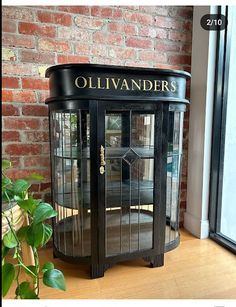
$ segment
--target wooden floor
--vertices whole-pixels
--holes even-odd
[[[158,268],[149,268],[146,262],[140,259],[123,262],[113,266],[105,272],[105,277],[91,280],[89,277],[89,267],[87,266],[69,264],[57,259],[53,259],[51,249],[41,251],[41,261],[53,261],[58,269],[63,271],[66,279],[67,289],[65,292],[46,287],[42,285],[40,296],[41,299],[150,299],[159,299],[163,298],[176,299],[191,299],[189,298],[206,299],[210,298],[215,299],[223,298],[226,299],[236,299],[236,258],[234,254],[226,250],[210,239],[200,240],[192,236],[184,230],[181,231],[181,242],[178,248],[165,254],[165,266]],[[14,298],[13,290],[8,296],[8,298]]]

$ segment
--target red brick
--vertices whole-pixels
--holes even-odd
[[[95,32],[93,35],[93,39],[94,43],[98,43],[114,45],[122,45],[123,43],[123,36],[119,34],[99,32]]]
[[[30,23],[20,22],[18,26],[18,29],[19,33],[31,35],[38,36],[55,37],[56,31],[55,32],[55,27],[53,26],[39,25],[34,23]]]
[[[20,51],[21,58],[21,62],[38,63],[54,64],[55,62],[55,58],[54,54],[50,53],[46,53],[28,50],[24,50]]]
[[[6,18],[3,18],[2,21],[2,32],[4,32],[15,33],[17,28],[16,26],[16,22]]]
[[[126,61],[126,66],[137,67],[143,67],[147,68],[150,67],[150,64],[146,62],[142,62],[139,60],[140,61],[136,61],[132,60],[134,61]]]
[[[11,90],[2,90],[2,101],[5,102],[11,102],[13,99],[13,95]]]
[[[40,184],[32,184],[30,188],[29,187],[29,191],[32,193],[35,192],[39,192],[39,190]]]
[[[21,35],[11,34],[6,33],[2,35],[2,44],[5,46],[15,47],[28,48],[35,48],[35,42],[33,37],[31,36],[24,36],[22,37]]]
[[[2,66],[2,73],[6,75],[18,75],[16,76],[23,75],[32,75],[36,74],[36,72],[35,65],[31,64],[28,64],[26,65],[22,63],[11,63],[11,65],[10,65],[7,63],[3,63]]]
[[[102,19],[96,19],[92,17],[78,15],[75,20],[75,24],[79,27],[85,29],[94,29],[92,30],[100,29],[102,28],[104,24],[104,20]]]
[[[58,29],[58,38],[63,39],[68,41],[68,40],[84,42],[89,42],[91,37],[90,32],[85,29],[82,29],[78,27],[71,28],[65,27],[61,27],[59,28]]]
[[[41,131],[26,131],[25,134],[26,138],[28,142],[48,142],[49,140],[49,132]]]
[[[23,115],[32,116],[37,116],[35,117],[42,116],[48,116],[48,107],[43,105],[24,105],[26,106],[22,106],[22,113]]]
[[[116,22],[112,22],[108,24],[108,30],[112,32],[117,32],[124,33],[130,35],[136,35],[138,30],[136,25],[129,24],[125,24]]]
[[[155,23],[154,23],[157,27],[164,28],[172,29],[176,29],[180,30],[183,29],[183,22],[181,21],[179,21],[174,18],[165,17],[161,16],[157,16],[156,18],[155,16]]]
[[[13,77],[9,77],[3,76],[2,79],[2,87],[5,88],[19,88],[19,78]],[[2,93],[3,95],[3,92]]]
[[[167,31],[164,29],[160,29],[152,27],[146,26],[142,26],[144,27],[140,27],[139,31],[139,35],[153,38],[166,39],[167,37]]]
[[[47,154],[48,156],[50,152],[50,148],[49,143],[45,143],[42,149],[42,154]]]
[[[37,14],[38,20],[43,23],[48,23],[59,24],[65,26],[71,26],[72,24],[72,19],[71,15],[63,13],[58,13],[52,12],[54,13],[43,11],[38,11]]]
[[[88,6],[58,6],[58,9],[61,11],[63,11],[76,14],[89,15],[90,13],[90,7]]]
[[[44,190],[49,191],[51,188],[51,182],[46,182],[48,183],[41,183],[40,186],[40,191],[46,191]]]
[[[193,14],[193,8],[191,7],[183,7],[185,8],[181,8],[177,9],[177,16],[180,16],[186,18],[192,18]]]
[[[49,83],[47,79],[40,79],[26,78],[22,78],[22,88],[25,89],[31,89],[48,90],[49,88]]]
[[[5,116],[19,116],[19,111],[18,107],[14,106],[10,104],[3,104],[2,107],[2,115]]]
[[[139,24],[152,25],[153,23],[153,17],[151,15],[139,13],[135,13],[128,11],[124,11],[123,16],[125,21],[133,22],[137,22]]]
[[[47,157],[41,156],[34,156],[29,159],[24,159],[24,166],[27,167],[33,167],[38,166],[50,168],[50,159],[48,155]]]
[[[192,21],[185,21],[183,27],[184,31],[190,31],[191,33],[192,29]]]
[[[181,66],[176,65],[172,65],[164,63],[165,64],[160,63],[153,66],[159,69],[173,69],[180,70],[181,68]]]
[[[6,145],[5,150],[6,153],[12,155],[20,156],[23,155],[36,155],[41,153],[42,149],[42,145],[36,144],[8,144],[10,145]]]
[[[113,11],[111,8],[109,8],[101,6],[93,6],[95,7],[91,7],[91,16],[100,16],[104,18],[107,18],[112,17]]]
[[[3,142],[16,141],[20,141],[20,135],[18,131],[2,131],[2,140]]]
[[[24,168],[23,170],[17,169],[11,169],[6,172],[9,177],[13,180],[25,178],[29,176],[33,173],[36,173],[43,176],[45,180],[51,179],[50,178],[50,172],[48,168],[47,170],[37,169],[38,165],[35,165],[36,168],[32,169],[25,170]],[[30,158],[31,160],[31,157]]]
[[[139,59],[143,61],[153,61],[159,63],[159,62],[161,63],[165,63],[166,61],[166,55],[162,53],[160,53],[156,51],[142,50],[143,51],[139,51]]]
[[[192,45],[190,44],[183,44],[181,49],[182,51],[182,52],[191,54],[192,50]]]
[[[39,129],[40,125],[40,123],[39,119],[35,118],[37,119],[18,118],[4,118],[3,120],[5,129],[22,130]]]
[[[89,63],[90,61],[89,57],[85,56],[69,55],[59,55],[58,54],[57,59],[58,64],[69,63]]]
[[[153,43],[151,39],[145,38],[131,37],[126,40],[126,46],[130,47],[139,48],[146,48],[144,49],[152,48]]]
[[[70,51],[70,47],[69,43],[64,41],[51,39],[49,38],[43,38],[38,40],[38,46],[39,50],[51,51],[58,52],[66,52]]]
[[[37,101],[37,99],[34,91],[26,90],[13,90],[12,93],[12,102],[16,102],[33,103]]]
[[[121,9],[117,8],[113,8],[113,12],[112,17],[114,19],[118,19],[122,18],[123,14],[123,11]]]
[[[45,131],[48,131],[49,129],[49,121],[48,117],[43,119],[42,120],[42,126]]]
[[[108,53],[109,57],[113,58],[124,59],[135,59],[136,57],[136,51],[132,48],[123,48],[114,46],[108,49]]]
[[[169,63],[172,64],[186,64],[191,65],[191,56],[185,55],[170,55],[168,59]]]
[[[45,100],[50,97],[49,91],[39,91],[38,93],[37,91],[38,98],[38,102],[41,103],[45,103]]]
[[[92,48],[88,43],[78,42],[80,43],[76,43],[74,44],[75,48],[75,51],[76,53],[88,55],[90,53],[90,49],[92,50],[96,48]]]
[[[33,21],[34,19],[34,10],[31,9],[33,8],[25,8],[21,6],[3,6],[2,9],[2,16],[12,19],[16,20]]]
[[[172,43],[167,42],[157,41],[155,45],[155,49],[160,52],[160,51],[162,52],[171,51],[176,52],[180,50],[179,44],[178,46],[175,42],[174,44]]]
[[[158,15],[167,16],[169,11],[169,7],[167,6],[153,6],[149,5],[151,6],[139,6],[139,11],[142,12],[150,14],[154,14]]]
[[[184,32],[170,31],[169,34],[169,39],[171,40],[185,42],[191,42],[191,33],[189,32]]]
[[[106,45],[100,44],[96,44],[96,48],[91,48],[91,55],[93,56],[97,56],[106,57],[108,52],[108,47]]]

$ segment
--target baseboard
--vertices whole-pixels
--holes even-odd
[[[200,217],[196,217],[192,215],[187,212],[185,212],[184,215],[184,228],[194,235],[195,236],[201,239],[204,239],[209,237],[209,220],[202,220],[198,218]]]

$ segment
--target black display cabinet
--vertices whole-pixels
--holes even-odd
[[[180,238],[178,230],[179,200],[184,112],[189,101],[185,99],[186,81],[191,74],[181,71],[110,66],[87,64],[67,64],[50,67],[46,73],[50,83],[50,97],[46,102],[49,107],[51,153],[52,197],[54,208],[59,212],[53,223],[53,243],[55,256],[70,262],[90,264],[92,278],[101,277],[109,266],[120,261],[141,257],[150,263],[152,267],[164,265],[164,253],[178,246]]]

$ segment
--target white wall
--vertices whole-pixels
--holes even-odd
[[[194,235],[200,238],[207,238],[209,234],[209,222],[208,217],[209,195],[210,164],[211,148],[212,118],[214,91],[215,58],[216,44],[216,31],[207,31],[201,28],[200,21],[203,15],[211,13],[216,13],[216,7],[202,6],[195,6],[193,14],[193,34],[191,71],[192,75],[191,84],[191,99],[190,114],[188,162],[187,200],[187,206],[184,218],[184,227]]]

